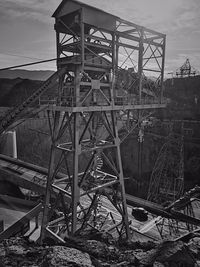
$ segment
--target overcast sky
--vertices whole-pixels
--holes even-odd
[[[81,0],[83,2],[94,6],[125,19],[158,31],[167,34],[167,39],[166,54],[165,73],[174,71],[183,64],[187,57],[189,58],[192,66],[200,71],[200,0]],[[54,19],[50,17],[62,0],[0,0],[0,68],[31,62],[36,60],[54,58],[56,53],[55,44],[55,33],[53,27]],[[26,69],[55,69],[55,63],[46,63],[41,65],[30,67]]]

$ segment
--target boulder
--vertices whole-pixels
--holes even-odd
[[[159,245],[153,256],[155,259],[157,261],[164,264],[168,263],[168,266],[182,266],[193,267],[195,262],[194,258],[191,252],[185,244],[181,241],[176,242],[172,241],[165,241]]]
[[[16,267],[20,266],[25,267],[38,267],[45,257],[46,252],[45,248],[38,246],[35,244],[31,243],[27,240],[25,238],[21,238],[15,237],[16,238],[12,238],[4,240],[0,245],[0,267],[1,267],[1,263],[3,267],[12,267],[16,266]]]
[[[126,261],[130,264],[132,264],[137,265],[139,262],[133,250],[128,250],[128,249],[124,251],[119,251],[118,256],[118,261],[121,262]]]
[[[134,252],[134,254],[138,262],[138,266],[137,264],[136,266],[144,267],[142,266],[149,267],[153,267],[153,265],[156,260],[156,250],[154,249],[149,251],[145,251],[141,249],[135,249]]]
[[[47,266],[52,267],[78,267],[92,267],[94,266],[91,261],[89,254],[85,253],[82,252],[74,248],[72,248],[61,246],[55,246],[50,248],[48,254],[47,252],[46,261]]]
[[[110,251],[108,247],[105,243],[99,241],[93,240],[87,240],[85,243],[85,245],[84,250],[88,252],[90,254],[94,256],[94,257],[101,258],[109,259],[111,255],[112,250]]]

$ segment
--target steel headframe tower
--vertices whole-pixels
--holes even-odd
[[[186,60],[182,66],[177,70],[176,71],[176,76],[181,78],[194,76],[197,75],[197,71],[191,66],[189,59],[186,59]]]
[[[127,116],[127,121],[134,110],[151,110],[166,107],[162,102],[162,87],[164,71],[165,35],[123,20],[106,12],[76,1],[72,0],[62,2],[53,15],[55,19],[55,26],[57,42],[57,63],[58,69],[65,69],[64,73],[59,79],[59,86],[56,99],[56,105],[49,106],[48,112],[52,143],[43,217],[41,233],[41,241],[47,234],[62,242],[65,235],[79,234],[85,227],[90,227],[108,231],[123,238],[130,238],[130,235],[120,150],[120,140],[118,134],[118,115],[122,110]],[[157,75],[155,80],[149,85],[145,76],[146,72]],[[57,172],[64,173],[63,179],[55,179]],[[126,83],[120,78],[124,72],[127,76]]]

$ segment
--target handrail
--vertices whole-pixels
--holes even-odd
[[[75,96],[62,96],[61,98],[61,102],[63,107],[71,107],[90,106],[113,106],[113,104],[117,106],[136,105],[140,105],[159,104],[166,104],[166,100],[160,101],[160,99],[153,99],[145,98],[140,100],[135,97],[130,96],[132,95],[128,95],[126,96],[118,96],[113,98],[113,102],[112,100],[109,104],[106,100],[102,99],[98,99],[95,103],[90,99],[89,98],[87,102],[86,100],[84,104],[79,104],[79,102]],[[43,105],[55,105],[56,103],[56,98],[54,97],[50,97],[46,98],[40,98],[40,104]]]

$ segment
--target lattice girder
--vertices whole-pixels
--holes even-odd
[[[55,105],[48,108],[52,112],[53,124],[49,118],[52,139],[51,160],[49,166],[49,174],[46,193],[44,217],[42,227],[42,238],[44,237],[51,220],[48,206],[51,202],[51,187],[56,188],[64,197],[63,217],[67,226],[66,234],[72,234],[88,225],[94,227],[98,224],[96,211],[100,201],[104,206],[104,198],[113,208],[107,210],[107,215],[102,215],[105,220],[110,219],[111,225],[110,229],[126,238],[130,237],[128,217],[126,203],[120,148],[120,140],[118,134],[118,122],[117,117],[120,110],[125,110],[130,114],[127,110],[160,108],[165,106],[162,101],[162,84],[164,72],[164,65],[165,35],[123,20],[117,17],[76,1],[63,1],[60,6],[54,14],[57,43],[57,63],[58,69],[65,68],[65,73],[60,80],[59,91]],[[55,173],[61,169],[67,174],[64,188],[58,188],[58,181],[54,181]],[[144,75],[149,72],[157,77],[155,83]],[[133,123],[129,120],[133,124],[128,126],[128,133],[134,127]],[[58,233],[49,231],[53,237]],[[107,226],[105,222],[102,227]]]
[[[46,204],[51,202],[51,207],[48,208],[44,217],[43,232],[46,231],[53,236],[57,235],[62,238],[66,235],[74,234],[77,230],[79,231],[89,225],[98,229],[105,228],[108,230],[109,226],[114,231],[126,237],[127,233],[126,209],[124,196],[122,191],[124,187],[122,177],[122,168],[119,163],[121,159],[116,156],[114,161],[110,156],[109,152],[112,147],[115,155],[119,155],[119,143],[113,119],[113,111],[107,112],[75,113],[70,114],[58,112],[51,114],[49,111],[49,120],[52,138],[52,144],[51,159],[53,162],[49,165],[54,167],[49,172],[49,187],[58,190],[58,194],[52,205],[51,198],[53,197],[50,190],[46,193]],[[63,172],[66,176],[59,180],[55,179],[57,172]],[[108,205],[114,212],[106,211]],[[96,215],[98,205],[102,206]],[[98,223],[101,216],[101,224]],[[98,126],[99,121],[103,124]],[[49,193],[49,200],[47,197]]]

